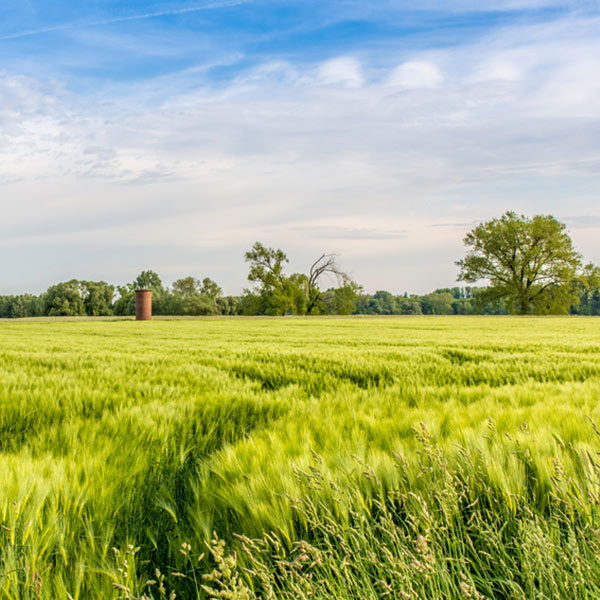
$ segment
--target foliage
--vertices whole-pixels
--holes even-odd
[[[324,293],[321,289],[325,278],[334,279],[339,288],[347,288],[346,292],[353,291],[351,279],[348,274],[342,271],[337,261],[337,256],[334,254],[327,254],[323,253],[311,266],[307,277],[306,288],[306,314],[325,312],[331,312]],[[351,314],[345,312],[340,314]],[[358,288],[355,293],[358,295]],[[354,308],[350,311],[354,312]]]
[[[245,257],[246,261],[250,263],[250,270],[248,276],[248,280],[256,284],[259,298],[257,301],[253,302],[249,300],[246,305],[256,307],[258,314],[274,315],[297,314],[303,314],[306,303],[306,293],[307,277],[299,274],[287,276],[284,271],[284,266],[289,260],[284,252],[279,249],[268,248],[257,241],[250,251],[246,252]],[[247,292],[247,296],[253,292]]]
[[[443,315],[454,314],[454,296],[449,292],[443,291],[426,295],[422,297],[421,305],[423,314]]]
[[[583,269],[575,284],[575,291],[578,297],[578,301],[571,307],[571,313],[575,314],[590,315],[596,315],[600,314],[600,267],[588,263]]]
[[[163,312],[163,314],[207,315],[211,315],[220,314],[221,310],[218,302],[222,299],[222,290],[214,281],[207,277],[201,282],[192,276],[175,281],[173,285],[173,295],[182,302],[180,307],[175,307],[169,312]]]
[[[51,286],[47,291],[44,297],[44,313],[50,316],[76,316],[85,315],[85,309],[79,281],[74,279],[68,282],[64,282]]]
[[[44,313],[43,299],[30,294],[19,295],[0,296],[0,318],[22,318],[27,317],[42,316]]]
[[[311,265],[308,275],[297,273],[286,275],[284,271],[284,264],[288,262],[287,255],[280,249],[267,248],[257,241],[250,251],[246,252],[245,258],[250,264],[248,280],[257,284],[257,294],[247,289],[242,304],[242,314],[286,315],[321,314],[325,313],[336,314],[350,314],[355,311],[357,298],[362,289],[359,285],[352,281],[348,275],[342,271],[337,262],[337,256],[330,254],[323,254]],[[327,277],[335,279],[340,287],[324,292],[319,288]]]
[[[135,280],[133,284],[134,289],[150,289],[154,291],[160,291],[163,289],[162,282],[158,274],[151,270],[145,270],[140,273]]]
[[[539,215],[529,218],[509,211],[500,218],[482,223],[468,233],[463,242],[469,247],[466,258],[457,262],[461,270],[459,280],[474,282],[485,278],[491,283],[485,293],[491,299],[504,299],[514,312],[520,313],[553,314],[567,313],[577,298],[574,286],[580,264],[580,255],[575,251],[565,226],[549,215]]]
[[[115,287],[102,281],[98,282],[84,281],[81,285],[85,314],[89,316],[103,316],[112,314],[112,307],[115,291]]]
[[[80,316],[85,315],[92,316],[111,315],[115,287],[104,282],[80,281],[74,279],[67,282],[63,282],[50,287],[44,295],[42,300],[43,304],[43,314],[51,316]]]
[[[486,288],[466,287],[443,288],[422,296],[405,294],[396,296],[386,290],[380,290],[373,294],[366,294],[356,287],[341,289],[335,294],[333,288],[322,293],[322,302],[317,304],[312,314],[341,314],[336,312],[341,309],[346,314],[387,315],[449,314],[462,315],[484,314],[489,315],[504,315],[509,312],[504,300],[489,298]],[[269,312],[269,299],[249,291],[243,297],[229,296],[210,297],[206,294],[194,294],[186,297],[175,290],[164,289],[153,295],[153,311],[155,315],[263,315]],[[44,296],[23,295],[19,296],[0,296],[0,318],[31,317],[48,315],[45,311]],[[571,314],[589,315],[600,315],[600,290],[595,278],[586,278],[585,271],[575,282],[575,289],[578,299],[570,308]],[[135,294],[132,286],[117,286],[117,298],[110,309],[115,316],[135,315]],[[301,309],[305,305],[302,294],[298,294],[297,306]],[[337,303],[345,295],[349,301]],[[452,296],[451,302],[448,293]]]
[[[193,296],[200,293],[200,283],[195,277],[190,276],[177,280],[173,284],[173,292],[179,294],[184,297]]]
[[[363,288],[358,284],[350,280],[346,280],[344,284],[336,288],[330,289],[322,295],[322,302],[325,307],[328,314],[349,315],[356,312],[357,302]]]
[[[214,310],[214,314],[219,314],[219,301],[223,296],[222,290],[215,281],[207,277],[202,280],[202,282],[199,293],[207,297],[211,300]]]

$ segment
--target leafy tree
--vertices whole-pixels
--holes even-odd
[[[327,291],[324,296],[324,301],[328,308],[328,312],[331,314],[348,315],[356,312],[358,300],[362,291],[362,287],[354,281],[349,281],[344,285],[337,288],[332,288]]]
[[[20,318],[36,316],[40,316],[44,314],[41,298],[30,294],[19,295],[0,296],[0,318]]]
[[[285,263],[290,262],[286,255],[282,250],[278,249],[267,248],[258,241],[253,246],[251,250],[245,253],[245,260],[250,263],[250,271],[248,277],[248,281],[257,282],[264,288],[270,289],[280,287],[285,277],[283,269]]]
[[[322,254],[310,267],[306,284],[307,296],[307,301],[306,314],[310,314],[319,304],[324,302],[324,295],[320,288],[325,278],[334,279],[339,286],[343,286],[350,282],[350,278],[348,274],[342,271],[337,262],[337,255],[333,254]]]
[[[550,215],[537,215],[530,219],[508,211],[501,217],[480,224],[466,235],[464,242],[469,249],[465,258],[456,263],[460,268],[459,280],[474,282],[483,279],[489,280],[490,284],[483,294],[487,300],[504,300],[513,311],[521,314],[534,313],[540,314],[565,313],[577,298],[573,288],[580,262],[580,255],[575,251],[565,226]]]
[[[195,295],[200,292],[200,284],[198,280],[193,277],[190,276],[177,280],[173,283],[173,288],[174,292],[178,293],[185,297]]]
[[[209,298],[212,302],[215,314],[219,314],[219,309],[218,300],[222,298],[223,294],[222,290],[215,281],[207,277],[202,280],[202,284],[200,288],[200,293]]]
[[[253,315],[262,315],[266,314],[266,295],[254,293],[252,290],[244,290],[244,295],[240,298],[239,307],[239,314],[248,316]]]
[[[392,293],[384,290],[377,290],[373,296],[370,303],[373,314],[391,315],[398,314],[399,310],[397,299]]]
[[[152,291],[152,310],[154,315],[180,315],[185,314],[185,302],[181,295],[174,293],[167,289],[161,287]]]
[[[134,289],[150,289],[154,291],[162,291],[163,289],[162,282],[159,276],[154,271],[150,270],[146,270],[141,272],[137,277],[134,282]]]
[[[133,284],[130,284],[122,286],[117,286],[117,291],[119,296],[112,306],[113,314],[122,316],[135,314],[135,293]]]
[[[95,282],[91,281],[81,281],[74,279],[67,282],[63,282],[50,287],[41,299],[44,314],[51,316],[79,316],[86,315],[91,316],[108,315],[112,314],[112,305],[114,294],[114,286],[102,281]]]
[[[44,296],[44,314],[51,316],[82,316],[86,314],[79,280],[74,279],[67,282],[62,282],[49,287]]]
[[[179,314],[183,314],[193,316],[216,314],[215,308],[211,298],[204,294],[199,294],[189,295],[183,299],[183,313],[176,313]]]
[[[588,263],[583,269],[575,285],[578,302],[574,303],[571,309],[572,314],[591,315],[596,315],[600,314],[600,267]]]
[[[241,314],[241,299],[235,296],[217,297],[218,313],[224,315],[236,315]]]
[[[445,315],[450,314],[454,314],[455,312],[453,304],[455,301],[455,297],[448,291],[444,291],[440,290],[426,295],[421,298],[421,306],[423,314]]]
[[[112,315],[112,306],[115,290],[114,286],[102,281],[97,282],[89,281],[81,281],[80,288],[84,305],[85,313],[90,316]]]
[[[286,276],[284,272],[284,264],[289,261],[283,250],[268,248],[257,241],[245,255],[245,260],[250,263],[249,281],[254,282],[258,288],[259,299],[253,299],[247,298],[244,302],[244,311],[259,309],[258,311],[245,314],[266,314],[270,315],[303,314],[306,309],[306,275],[297,274]],[[252,292],[247,291],[246,296],[252,295]]]
[[[323,254],[311,265],[308,275],[297,273],[286,275],[283,266],[289,261],[283,250],[264,247],[260,242],[256,242],[250,251],[246,252],[245,259],[251,264],[248,279],[257,285],[257,294],[247,291],[241,303],[241,309],[244,314],[306,314],[336,312],[333,306],[338,306],[340,310],[354,312],[360,289],[338,266],[336,254]],[[324,293],[320,288],[327,277],[332,278],[340,285],[335,293],[331,289]]]
[[[204,278],[201,282],[193,277],[189,276],[178,280],[174,282],[173,287],[174,295],[181,298],[182,305],[181,312],[175,314],[198,315],[220,314],[220,306],[218,301],[222,298],[222,291],[218,284],[208,277]]]
[[[422,307],[420,299],[418,296],[402,296],[397,298],[398,314],[411,315],[418,315],[422,314]]]

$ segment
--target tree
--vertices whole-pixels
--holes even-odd
[[[577,297],[573,288],[581,262],[580,256],[573,247],[565,226],[550,215],[537,215],[530,219],[509,211],[499,218],[482,223],[469,232],[463,240],[468,249],[465,259],[456,262],[460,269],[459,280],[474,282],[487,278],[490,286],[482,293],[488,301],[503,299],[513,311],[522,314],[534,313],[539,314],[566,313]]]
[[[600,311],[600,267],[588,263],[583,269],[578,278],[576,284],[576,292],[579,301],[571,307],[571,312],[575,314],[588,315],[598,315]]]
[[[44,315],[44,307],[41,298],[30,294],[22,294],[24,295],[0,296],[0,318],[20,318]]]
[[[258,285],[259,298],[251,298],[252,294],[247,292],[244,304],[244,312],[257,310],[259,314],[283,315],[288,314],[303,314],[306,304],[306,294],[303,290],[306,284],[306,276],[299,274],[286,276],[284,272],[284,263],[289,262],[286,254],[280,249],[267,248],[258,241],[245,255],[245,260],[250,263],[250,271],[247,279]]]
[[[318,303],[323,302],[323,293],[320,289],[322,282],[325,277],[333,278],[341,288],[351,281],[349,275],[341,270],[337,262],[337,255],[333,254],[322,254],[310,267],[307,283],[307,292],[308,293],[306,314],[310,314],[314,310]]]
[[[207,295],[198,293],[197,294],[189,295],[183,299],[183,314],[192,316],[216,314],[212,300]]]
[[[214,313],[218,315],[219,311],[218,300],[222,298],[223,293],[222,290],[215,281],[207,277],[202,280],[202,284],[200,288],[200,293],[210,298],[214,309]]]
[[[248,279],[257,285],[258,294],[247,290],[242,300],[240,309],[243,314],[310,314],[314,312],[347,314],[354,312],[361,288],[338,266],[336,254],[323,254],[311,265],[308,275],[301,273],[294,273],[288,276],[284,271],[284,266],[288,261],[287,255],[282,250],[264,247],[260,242],[256,242],[250,251],[246,252],[245,257],[250,264]],[[339,287],[324,292],[319,288],[327,277],[336,281]]]
[[[251,250],[245,253],[245,260],[250,263],[250,271],[248,277],[248,281],[257,282],[264,288],[270,289],[280,287],[285,277],[283,269],[283,265],[290,261],[282,250],[278,249],[267,248],[258,241],[253,246]]]
[[[184,297],[191,296],[198,294],[200,290],[200,284],[198,280],[191,276],[189,276],[184,278],[177,280],[173,283],[173,288],[174,292],[179,294]]]
[[[455,311],[453,305],[455,299],[451,292],[443,290],[436,290],[435,292],[422,296],[421,299],[422,310],[423,314],[432,314],[437,315],[454,314]]]
[[[79,280],[74,279],[67,282],[62,282],[50,287],[44,295],[44,313],[49,316],[82,316],[86,314]]]
[[[154,291],[162,291],[163,288],[161,280],[157,273],[151,270],[147,270],[141,272],[135,280],[134,283],[134,289],[151,289]]]
[[[399,314],[411,314],[418,315],[422,314],[422,308],[420,300],[418,296],[409,296],[405,295],[404,297],[398,297]]]
[[[117,286],[117,291],[119,295],[118,299],[114,303],[112,309],[114,314],[123,316],[126,315],[131,315],[135,314],[135,293],[133,283],[121,286]]]
[[[80,286],[81,292],[83,299],[86,314],[90,316],[109,315],[113,314],[111,308],[114,296],[115,290],[114,286],[102,281],[95,282],[91,281],[81,281]]]
[[[234,296],[227,296],[225,297],[221,297],[217,299],[217,302],[219,310],[219,314],[224,315],[237,315],[242,313],[241,298]]]
[[[348,281],[345,285],[328,290],[324,295],[324,301],[328,308],[328,312],[332,314],[347,315],[355,313],[357,306],[357,302],[363,290],[362,286],[353,281]]]

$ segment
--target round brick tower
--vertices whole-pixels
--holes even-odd
[[[152,291],[148,289],[138,289],[136,292],[136,300],[135,304],[136,308],[136,320],[152,320]]]

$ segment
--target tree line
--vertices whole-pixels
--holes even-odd
[[[458,279],[472,284],[485,279],[488,285],[443,288],[424,295],[395,295],[382,289],[370,295],[341,268],[336,255],[323,253],[313,262],[307,273],[286,273],[288,257],[282,250],[267,247],[258,241],[244,255],[249,267],[248,280],[252,286],[237,296],[225,296],[217,283],[208,277],[201,279],[190,276],[175,281],[171,287],[165,286],[155,271],[143,271],[129,284],[117,286],[101,281],[72,280],[52,285],[41,295],[0,296],[0,318],[12,318],[42,316],[123,316],[135,314],[135,289],[152,289],[153,315],[338,315],[361,314],[377,315],[520,314],[567,314],[600,315],[600,270],[596,265],[582,263],[581,255],[575,251],[565,226],[550,215],[536,215],[532,219],[508,211],[502,217],[482,223],[469,232],[463,240],[467,249],[465,258],[456,263],[460,270]]]

